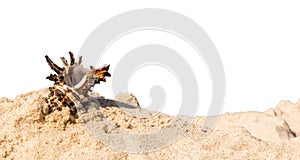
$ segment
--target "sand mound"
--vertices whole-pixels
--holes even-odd
[[[136,98],[131,94],[121,94],[116,97],[117,101],[100,99],[101,108],[90,108],[79,114],[79,118],[74,121],[69,114],[69,109],[64,107],[62,111],[56,111],[50,114],[45,114],[46,104],[44,99],[48,94],[47,88],[17,96],[15,100],[0,98],[0,157],[6,159],[296,159],[300,157],[300,139],[296,136],[300,134],[300,103],[294,104],[284,100],[274,109],[270,109],[265,112],[251,112],[227,114],[216,117],[197,117],[193,119],[182,116],[174,117],[141,109]],[[205,130],[206,120],[218,117],[218,123],[210,130]],[[155,135],[145,133],[160,133]],[[165,139],[175,139],[169,142]]]

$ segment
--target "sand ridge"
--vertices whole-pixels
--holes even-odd
[[[150,132],[158,132],[163,129],[176,128],[184,133],[169,145],[151,152],[145,152],[131,153],[116,149],[112,149],[110,145],[96,138],[89,130],[86,123],[80,118],[73,120],[69,113],[69,109],[64,107],[62,111],[56,111],[50,114],[45,114],[45,110],[47,106],[44,99],[49,93],[47,89],[43,89],[19,95],[14,99],[0,98],[0,157],[3,159],[300,159],[300,153],[299,149],[300,143],[299,137],[300,133],[299,119],[300,115],[300,102],[293,104],[288,101],[282,101],[276,108],[263,112],[228,113],[220,116],[217,125],[210,131],[203,130],[206,117],[197,117],[193,120],[191,125],[186,125],[186,117],[174,117],[159,113],[150,112],[139,107],[137,99],[131,94],[122,94],[115,99],[134,108],[119,107],[112,103],[105,102],[107,106],[102,108],[101,111],[89,111],[102,123],[96,123],[107,126],[96,131],[98,132],[103,128],[103,133],[107,132],[116,133],[125,132],[135,134]],[[138,114],[145,115],[149,114],[148,118],[140,118]],[[122,141],[115,145],[123,146],[126,142]],[[159,144],[160,142],[153,139],[153,143]],[[128,149],[127,145],[122,149]]]

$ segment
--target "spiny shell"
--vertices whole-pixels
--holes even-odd
[[[82,57],[80,57],[77,63],[75,60],[73,53],[69,52],[70,58],[70,64],[64,57],[60,57],[65,67],[62,68],[58,66],[46,55],[45,57],[49,66],[52,70],[56,72],[56,74],[51,74],[47,77],[50,81],[54,81],[54,87],[49,87],[50,93],[48,97],[47,101],[49,105],[49,112],[50,112],[56,109],[60,110],[62,106],[70,107],[72,116],[76,114],[75,98],[69,93],[77,93],[88,97],[88,93],[95,84],[99,84],[101,80],[102,81],[106,82],[105,76],[110,77],[109,69],[109,65],[105,65],[97,69],[92,66],[88,69],[84,68],[81,63],[82,63]]]

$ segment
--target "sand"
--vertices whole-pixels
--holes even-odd
[[[293,104],[288,101],[281,101],[277,107],[261,112],[229,113],[215,117],[197,117],[193,118],[184,116],[173,117],[161,113],[148,111],[140,108],[137,99],[131,94],[120,94],[113,100],[108,100],[101,98],[97,99],[102,107],[98,108],[79,109],[79,116],[76,120],[70,116],[68,108],[64,107],[62,111],[56,111],[50,114],[46,114],[47,106],[44,99],[48,94],[48,89],[42,89],[17,96],[16,99],[0,98],[0,158],[5,159],[300,159],[300,138],[296,136],[300,134],[300,102]],[[206,120],[218,118],[216,125],[212,126],[207,126]]]

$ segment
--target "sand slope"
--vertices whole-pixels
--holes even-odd
[[[101,108],[101,114],[105,117],[100,119],[98,124],[104,125],[98,131],[107,134],[119,133],[124,132],[138,134],[146,132],[158,132],[165,129],[167,133],[161,136],[164,139],[169,136],[168,129],[171,128],[175,131],[184,129],[184,133],[170,145],[155,151],[142,153],[130,153],[110,148],[112,143],[123,149],[132,149],[136,144],[127,147],[124,141],[116,141],[110,138],[111,144],[104,143],[107,139],[102,141],[93,136],[87,127],[87,123],[79,117],[74,123],[69,115],[69,109],[65,108],[61,111],[56,111],[50,114],[43,114],[46,106],[44,99],[48,94],[47,88],[17,96],[14,100],[4,98],[0,98],[0,158],[5,159],[300,159],[300,139],[296,136],[300,134],[300,103],[294,104],[287,101],[283,101],[274,109],[270,109],[264,113],[258,112],[232,113],[219,116],[219,121],[212,131],[203,130],[205,117],[198,117],[193,120],[191,126],[185,129],[187,117],[173,117],[160,113],[154,113],[143,110],[138,107],[138,103],[134,96],[129,94],[124,94],[116,97],[118,101],[134,106],[136,108],[115,107],[113,101],[105,101],[105,107]],[[159,144],[163,142],[153,139],[144,143]],[[149,115],[149,118],[142,118],[138,116],[143,115]],[[98,114],[98,112],[91,110],[87,113]]]

